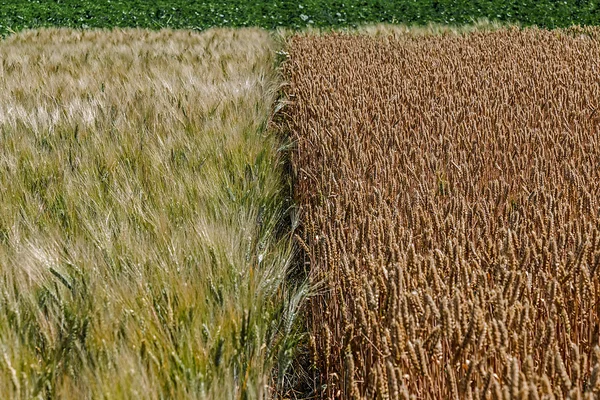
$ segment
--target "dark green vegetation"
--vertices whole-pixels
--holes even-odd
[[[137,27],[157,29],[165,27],[175,28],[202,29],[217,26],[257,26],[269,29],[280,27],[301,28],[308,26],[325,27],[336,27],[378,22],[395,23],[425,24],[430,22],[448,24],[467,24],[482,18],[510,23],[519,23],[551,28],[574,25],[600,25],[600,2],[575,0],[480,0],[476,1],[456,0],[292,0],[277,1],[259,0],[254,1],[242,0],[168,0],[149,1],[131,0],[16,0],[11,1],[0,1],[0,36],[23,29],[50,26],[60,26],[80,28]]]

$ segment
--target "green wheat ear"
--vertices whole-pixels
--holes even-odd
[[[44,29],[16,34],[0,42],[0,218],[0,392],[6,398],[182,398],[231,399],[244,392],[250,398],[266,398],[287,387],[293,345],[303,336],[296,323],[304,293],[287,280],[294,252],[287,223],[286,200],[290,196],[284,175],[282,140],[268,125],[280,82],[273,55],[278,48],[266,31],[217,29],[201,33],[178,31]]]

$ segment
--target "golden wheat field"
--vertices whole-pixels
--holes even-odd
[[[289,79],[286,127],[298,142],[292,159],[296,199],[301,209],[302,233],[298,238],[320,294],[312,299],[308,314],[314,367],[320,372],[313,386],[327,398],[405,399],[593,399],[600,394],[599,300],[600,296],[600,111],[600,30],[576,28],[564,31],[504,29],[463,35],[419,36],[403,34],[378,38],[346,34],[298,35],[290,39],[285,71]]]

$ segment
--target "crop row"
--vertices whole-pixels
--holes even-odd
[[[285,0],[265,1],[217,0],[206,1],[162,0],[150,2],[138,0],[129,1],[121,0],[56,0],[52,1],[20,0],[19,1],[0,1],[0,36],[26,28],[57,26],[85,28],[141,27],[155,29],[167,27],[173,28],[200,29],[221,26],[241,27],[246,26],[256,26],[271,29],[285,27],[297,29],[309,26],[322,27],[343,27],[376,22],[418,24],[436,23],[449,24],[468,24],[482,18],[526,25],[535,25],[552,28],[574,25],[596,25],[600,23],[600,6],[597,2],[573,0],[558,1],[550,0],[471,1],[457,0],[345,0],[307,0],[295,1]]]

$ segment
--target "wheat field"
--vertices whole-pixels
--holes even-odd
[[[268,33],[260,30],[158,31],[132,30],[82,31],[50,29],[18,33],[0,41],[0,328],[0,391],[2,398],[127,399],[267,398],[281,390],[298,336],[294,322],[304,291],[285,282],[292,255],[287,213],[290,182],[283,173],[282,142],[268,127],[280,83],[275,60],[276,44]]]
[[[494,32],[430,35],[395,34],[372,37],[353,34],[295,35],[288,41],[286,130],[293,133],[297,146],[292,156],[295,198],[300,207],[301,233],[296,237],[319,295],[312,298],[307,314],[313,369],[318,372],[312,388],[326,398],[409,399],[594,399],[600,394],[599,300],[600,290],[600,139],[600,32],[596,27],[553,31],[505,28]]]

